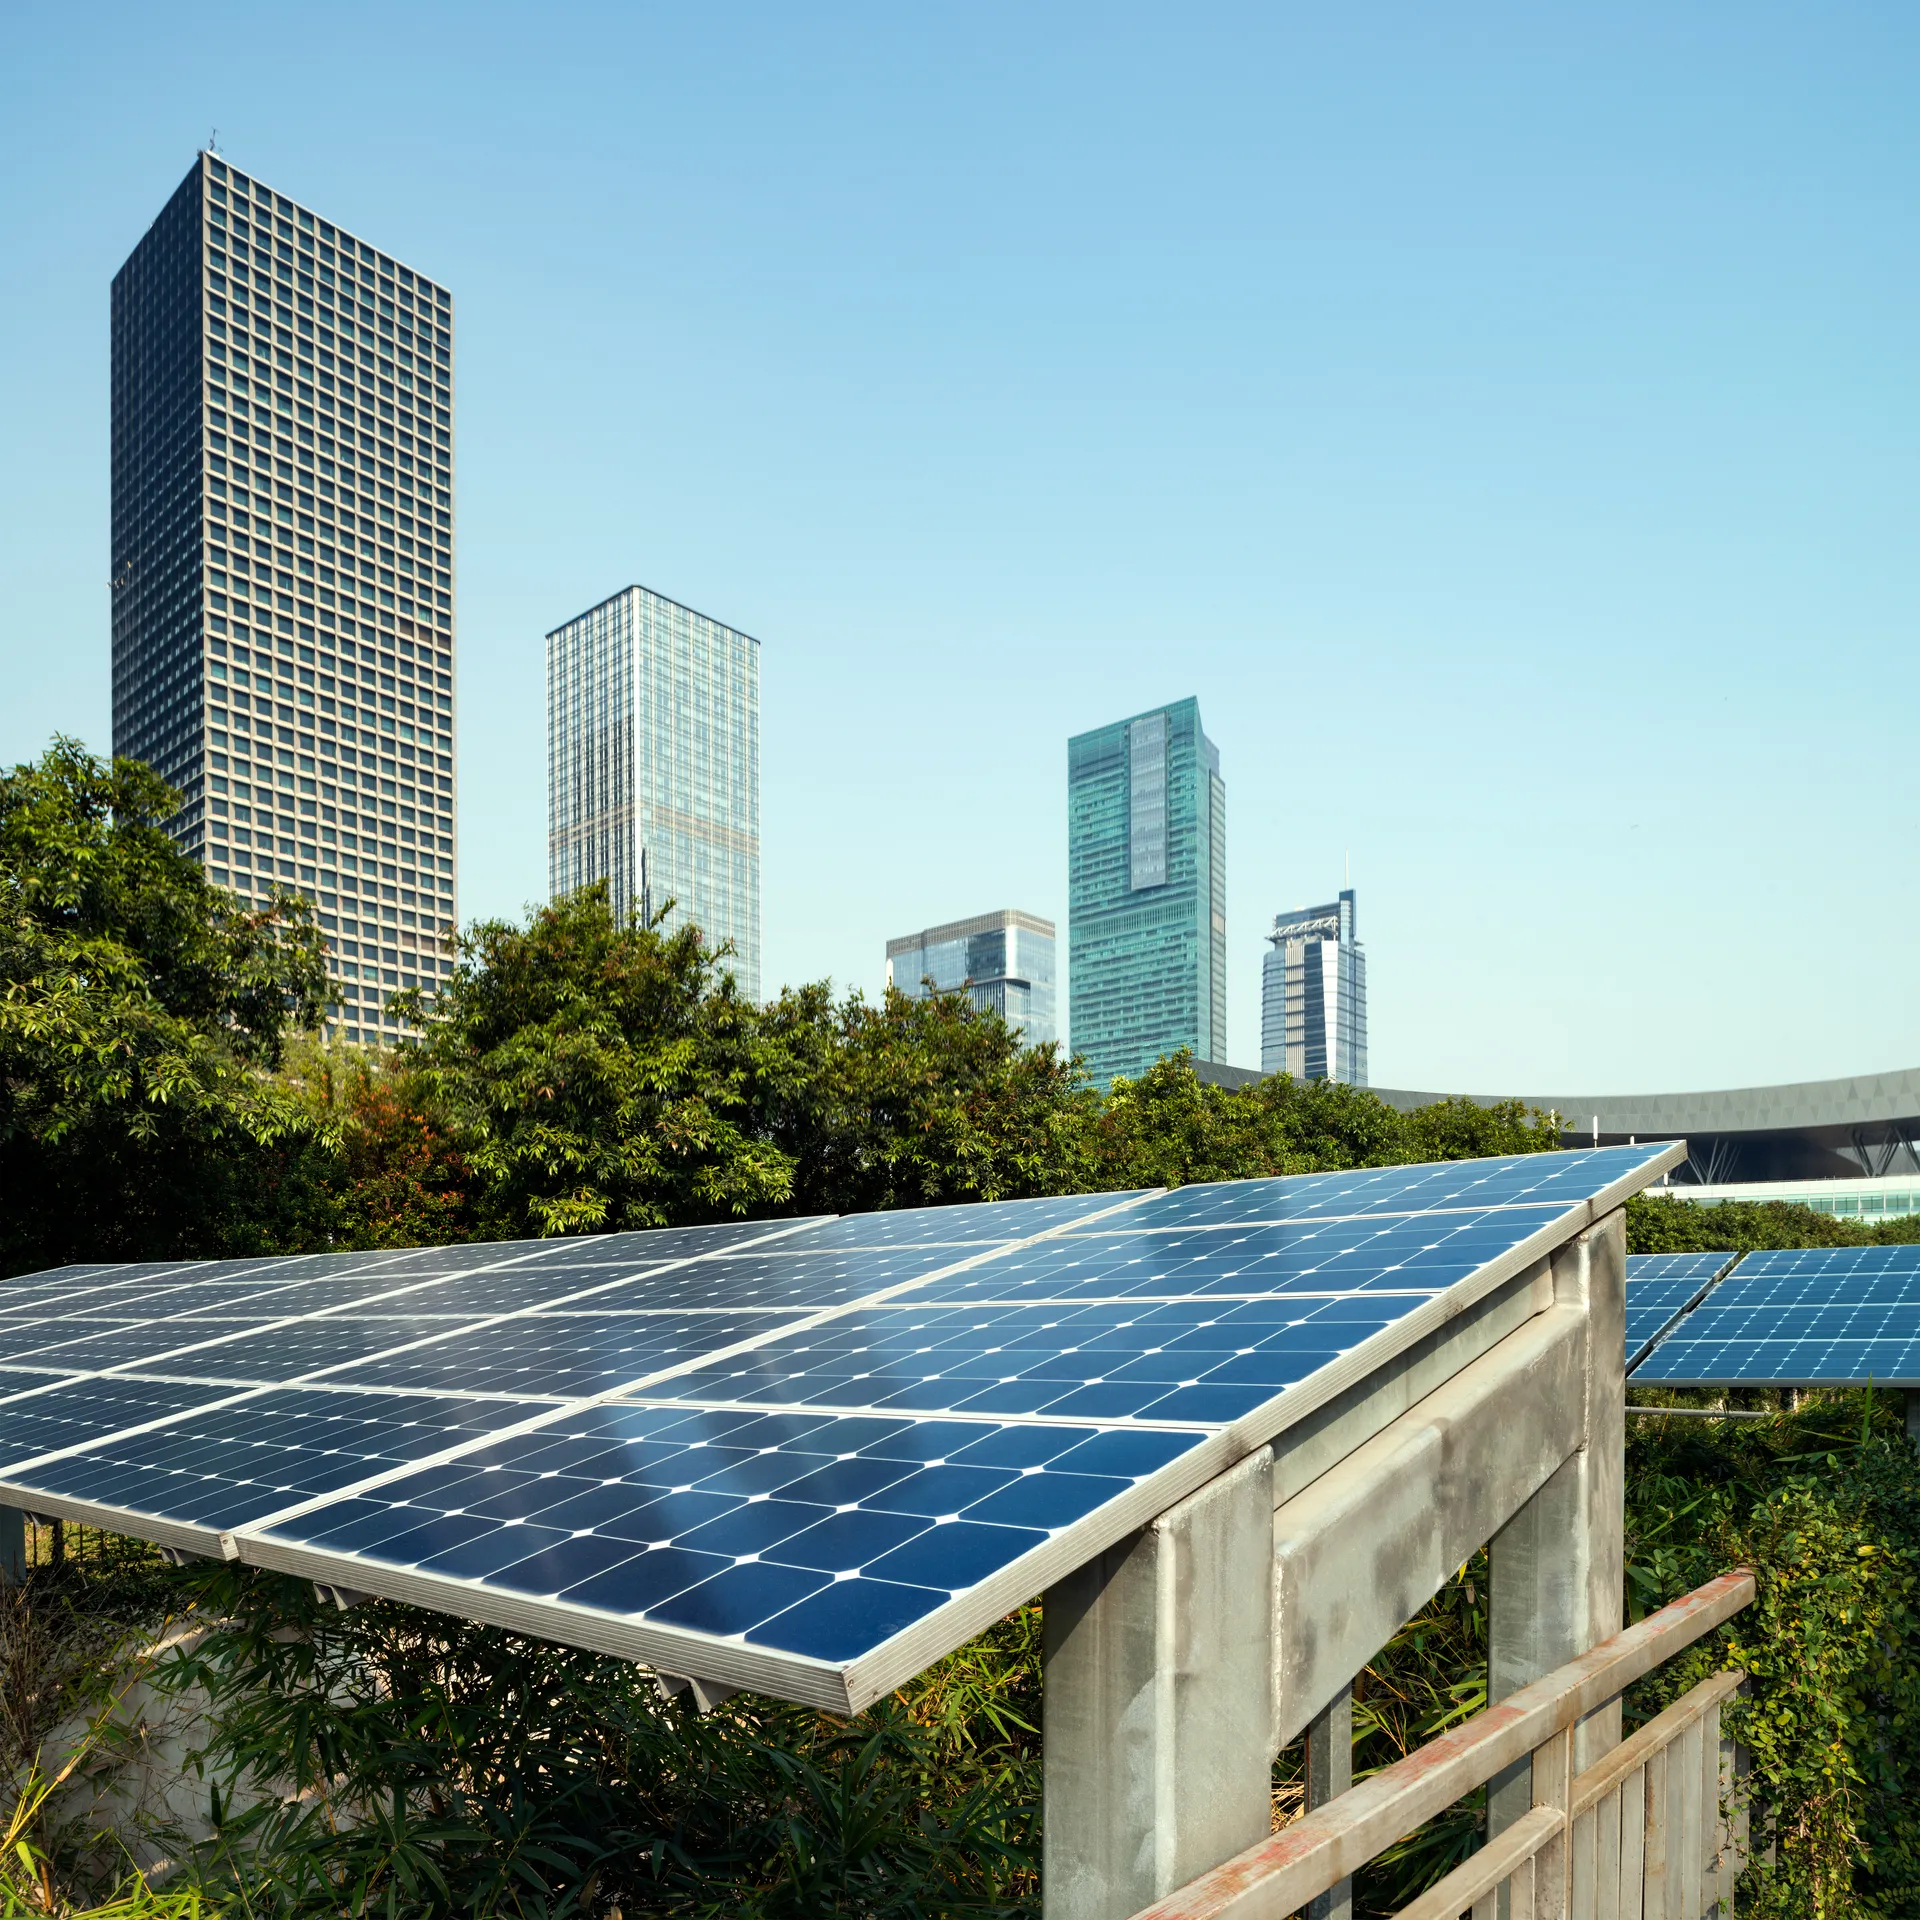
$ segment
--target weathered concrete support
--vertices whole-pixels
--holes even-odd
[[[1583,1313],[1588,1329],[1578,1411],[1583,1443],[1491,1540],[1489,1698],[1499,1700],[1621,1629],[1623,1606],[1624,1300],[1625,1216],[1617,1212],[1561,1249],[1552,1259],[1556,1303]],[[1530,1768],[1522,1762],[1489,1785],[1489,1832],[1501,1833],[1529,1810],[1532,1796]],[[1590,1766],[1621,1737],[1618,1702],[1588,1717],[1575,1731],[1572,1765],[1576,1773]]]
[[[1298,1736],[1413,1614],[1575,1453],[1582,1439],[1588,1321],[1570,1304],[1539,1312],[1275,1511],[1275,1752]]]
[[[1263,1448],[1045,1595],[1044,1897],[1046,1920],[1123,1920],[1265,1836],[1270,1828],[1273,1521],[1272,1456]]]
[[[20,1509],[0,1507],[0,1585],[17,1584],[24,1580],[26,1567],[25,1516]]]
[[[1352,1787],[1353,1691],[1351,1684],[1343,1687],[1315,1718],[1309,1727],[1306,1805],[1311,1812],[1348,1791]],[[1352,1912],[1352,1884],[1350,1875],[1337,1883],[1331,1890],[1310,1900],[1305,1911],[1308,1920],[1349,1920]]]
[[[1905,1391],[1905,1415],[1907,1436],[1916,1448],[1920,1448],[1920,1390],[1910,1388]]]

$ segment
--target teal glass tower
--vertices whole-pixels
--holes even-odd
[[[1136,1077],[1164,1055],[1188,1047],[1199,1061],[1226,1062],[1226,954],[1225,790],[1217,749],[1203,732],[1197,700],[1189,699],[1073,737],[1069,743],[1069,1042],[1102,1088],[1117,1076]]]

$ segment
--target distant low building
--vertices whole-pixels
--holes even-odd
[[[1331,903],[1276,917],[1263,967],[1262,1024],[1262,1073],[1286,1072],[1298,1079],[1338,1081],[1361,1087],[1367,1086],[1366,966],[1364,950],[1355,934],[1355,893],[1347,888]]]
[[[976,1006],[999,1012],[1030,1046],[1050,1045],[1056,1038],[1056,930],[1052,921],[1014,910],[1000,910],[887,941],[887,982],[912,997],[966,990]]]

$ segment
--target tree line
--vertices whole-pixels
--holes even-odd
[[[1001,1017],[961,996],[868,998],[814,982],[755,1006],[694,929],[616,921],[600,888],[459,935],[456,971],[436,991],[395,995],[417,1035],[385,1053],[318,1039],[328,992],[322,935],[309,905],[290,892],[262,909],[215,888],[165,831],[178,797],[140,763],[101,761],[66,740],[0,779],[0,1180],[9,1199],[0,1228],[0,1271],[17,1273],[77,1261],[212,1257],[496,1239],[1093,1191],[1552,1148],[1558,1135],[1546,1115],[1452,1100],[1403,1114],[1362,1089],[1276,1077],[1234,1092],[1201,1082],[1182,1054],[1102,1093],[1058,1047],[1027,1047]]]

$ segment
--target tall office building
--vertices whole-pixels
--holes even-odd
[[[1217,750],[1202,730],[1197,700],[1188,700],[1074,737],[1069,743],[1069,978],[1071,1043],[1102,1087],[1116,1075],[1136,1077],[1163,1055],[1186,1046],[1199,1061],[1226,1062],[1226,901],[1225,792]]]
[[[1356,936],[1355,893],[1347,888],[1331,903],[1276,917],[1263,965],[1262,1026],[1262,1073],[1286,1072],[1299,1079],[1340,1081],[1362,1088],[1368,1084],[1365,951]]]
[[[1004,910],[945,924],[886,942],[887,983],[912,997],[966,990],[976,1006],[1000,1013],[1031,1046],[1051,1045],[1056,1038],[1056,930],[1053,922],[1014,910]]]
[[[256,900],[287,887],[315,903],[337,989],[329,1030],[359,1041],[393,1036],[386,995],[451,971],[443,940],[456,923],[454,840],[451,302],[445,289],[205,152],[112,282],[112,542],[114,751],[151,763],[184,797],[171,830],[215,882]]]
[[[731,969],[744,996],[757,1002],[760,991],[760,882],[758,692],[759,641],[641,587],[632,585],[547,634],[550,894],[554,899],[594,881],[606,881],[615,915],[667,913],[666,926],[697,925],[709,945],[732,942]]]

